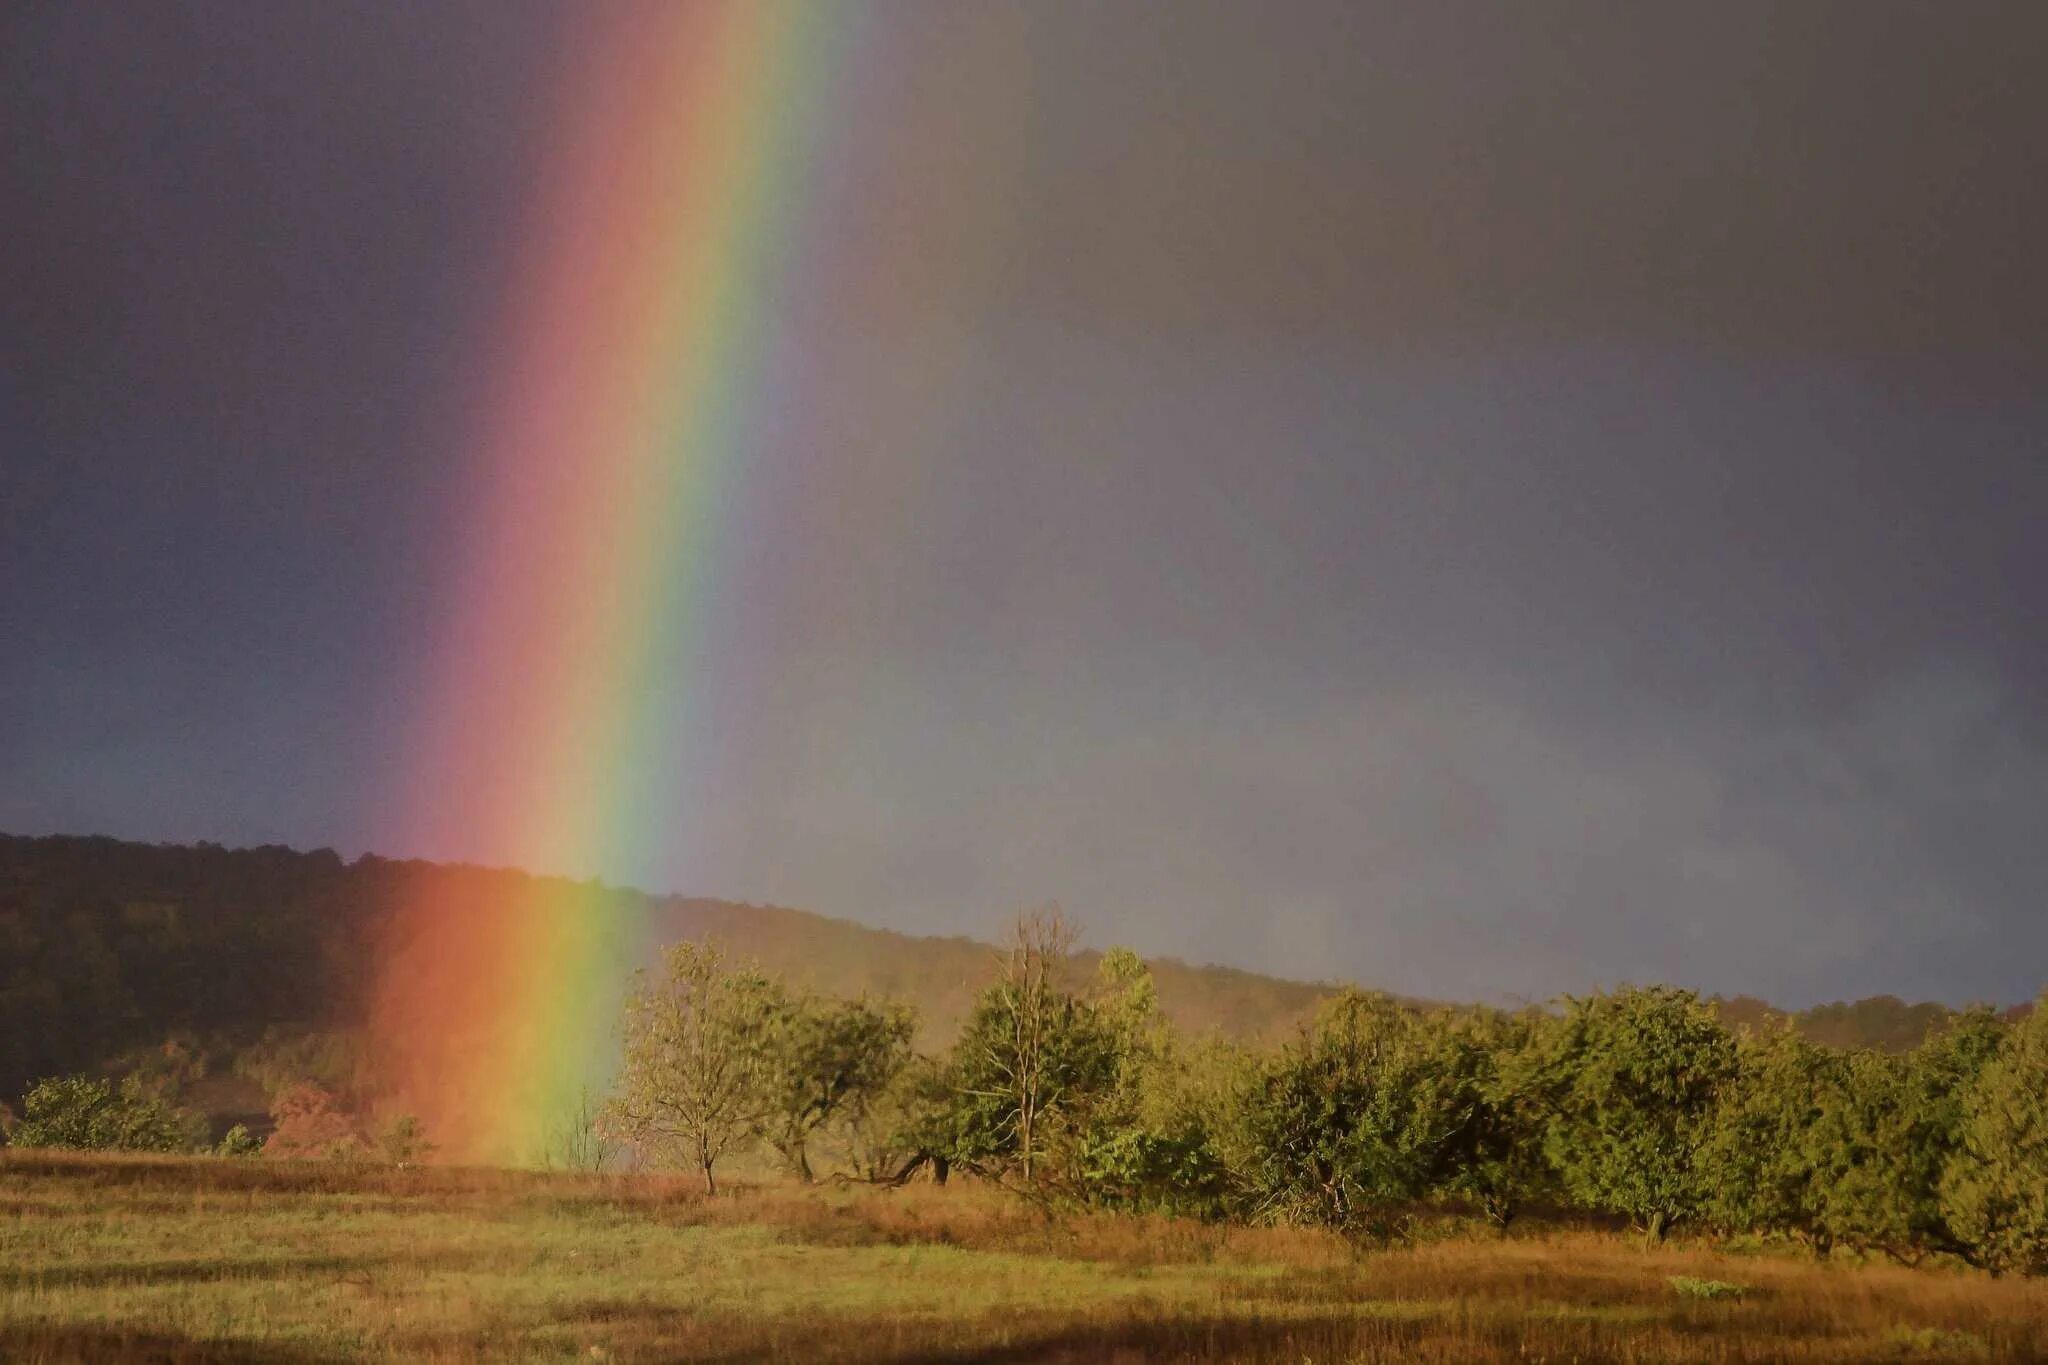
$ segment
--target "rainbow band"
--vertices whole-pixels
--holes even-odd
[[[719,557],[720,508],[731,498],[796,274],[791,261],[812,173],[805,156],[846,30],[843,7],[748,0],[737,3],[581,7],[522,254],[503,309],[471,481],[489,493],[455,546],[454,599],[418,726],[416,782],[407,797],[415,828],[438,830],[444,847],[515,850],[529,866],[581,870],[639,866],[678,821],[676,755],[686,744],[691,665]],[[375,1064],[397,1089],[392,1102],[420,1115],[445,1160],[532,1161],[587,1086],[606,1081],[624,985],[647,948],[640,901],[539,877],[487,905],[461,900],[454,880],[425,875],[396,916],[382,950],[371,1022]]]

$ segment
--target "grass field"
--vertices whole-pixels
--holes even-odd
[[[1319,1233],[1110,1216],[1049,1216],[994,1192],[963,1186],[898,1190],[761,1188],[706,1198],[680,1181],[246,1161],[88,1158],[0,1150],[0,1360],[31,1362],[124,1360],[237,1362],[654,1360],[1049,1361],[1835,1361],[2048,1359],[2048,1285],[1955,1271],[1809,1262],[1791,1255],[1736,1255],[1678,1243],[1648,1254],[1630,1238],[1573,1229],[1508,1239],[1458,1236],[1362,1255]]]

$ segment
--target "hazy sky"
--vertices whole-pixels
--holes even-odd
[[[722,747],[665,860],[593,871],[666,889],[796,905],[915,931],[986,934],[1017,905],[1057,897],[1102,943],[1450,997],[1501,998],[1653,978],[1798,1003],[1864,993],[2018,1000],[2048,978],[2048,6],[1983,4],[947,4],[875,6],[842,90],[814,228],[832,246],[802,349],[808,423],[747,453],[750,520],[721,582],[701,692]],[[464,510],[465,398],[515,240],[548,78],[577,11],[513,5],[80,4],[8,4],[0,30],[0,828],[512,859],[514,851],[420,846],[396,815],[413,660],[432,649],[435,547]]]

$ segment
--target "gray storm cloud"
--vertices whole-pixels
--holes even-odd
[[[635,866],[547,869],[819,910],[928,933],[990,932],[1018,904],[1059,897],[1103,942],[1438,996],[1499,999],[1652,977],[1800,1002],[1872,992],[2017,1000],[2047,979],[2048,375],[2048,6],[1866,0],[1698,5],[912,3],[863,9],[805,133],[804,271],[730,479],[698,649],[672,683],[690,722],[665,842]],[[448,538],[473,508],[474,406],[505,345],[486,325],[516,274],[538,147],[578,5],[450,0],[377,8],[6,5],[0,25],[0,445],[0,828],[517,860],[518,850],[429,848],[391,814]]]

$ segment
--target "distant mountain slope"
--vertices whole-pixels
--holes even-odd
[[[348,863],[329,850],[152,845],[98,837],[0,835],[0,1097],[17,1095],[31,1077],[103,1065],[112,1056],[180,1034],[241,1044],[274,1027],[346,1030],[361,1024],[371,986],[371,947],[384,920],[423,879],[457,879],[463,896],[487,901],[533,880],[519,871],[365,857]],[[888,995],[919,1006],[925,1039],[936,1046],[949,1036],[997,965],[992,946],[962,937],[916,937],[791,909],[639,893],[580,884],[577,897],[629,899],[652,920],[654,944],[707,935],[776,972],[832,993]],[[1165,959],[1152,964],[1164,1011],[1182,1028],[1254,1039],[1288,1030],[1329,988],[1220,967],[1197,967]]]
[[[33,1076],[102,1065],[118,1054],[181,1034],[240,1045],[275,1027],[348,1030],[361,1022],[370,986],[371,946],[380,924],[422,878],[460,878],[465,894],[485,898],[531,879],[517,871],[366,858],[346,863],[330,850],[151,845],[97,837],[0,837],[0,1097],[12,1097]],[[866,992],[906,999],[920,1007],[928,1044],[945,1040],[996,967],[992,947],[963,937],[916,937],[791,909],[644,894],[582,885],[582,896],[631,898],[653,917],[655,943],[708,935],[775,971],[835,994]],[[1170,960],[1152,962],[1163,1009],[1182,1029],[1270,1039],[1288,1032],[1331,987]],[[1946,1007],[1880,998],[1789,1016],[1816,1039],[1844,1046],[1907,1047],[1950,1017]],[[1741,998],[1722,1003],[1730,1022],[1755,1024],[1787,1016],[1760,1001]]]
[[[694,899],[655,900],[656,941],[709,937],[793,980],[836,995],[872,993],[917,1003],[927,1031],[937,1041],[950,1037],[996,969],[997,950],[988,943],[963,937],[917,937],[797,910]],[[1334,987],[1285,980],[1220,966],[1192,966],[1169,958],[1150,961],[1163,1011],[1181,1028],[1197,1032],[1215,1030],[1232,1037],[1263,1038],[1292,1029]],[[1078,955],[1080,968],[1092,973],[1098,952],[1086,949]]]

